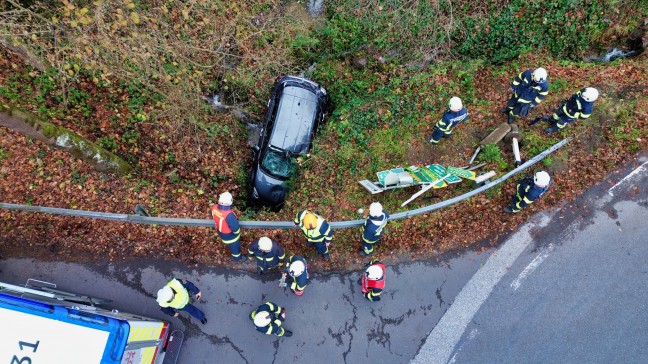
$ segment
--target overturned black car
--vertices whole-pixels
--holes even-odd
[[[249,195],[253,204],[269,207],[274,210],[278,210],[283,206],[288,190],[286,183],[296,171],[297,166],[295,160],[298,156],[306,154],[309,150],[317,128],[323,121],[327,99],[326,90],[314,82],[303,78],[292,76],[285,76],[278,79],[272,90],[272,92],[258,144],[253,148],[254,160],[249,181]]]

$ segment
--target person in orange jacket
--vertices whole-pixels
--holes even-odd
[[[244,261],[248,258],[241,253],[240,236],[240,228],[238,220],[231,207],[233,200],[231,193],[225,192],[219,196],[218,204],[211,206],[211,212],[218,234],[222,240],[230,249],[232,260],[237,261]]]

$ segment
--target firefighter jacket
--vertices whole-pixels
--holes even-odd
[[[383,210],[383,215],[376,217],[369,216],[365,221],[363,228],[363,234],[362,238],[365,243],[372,244],[378,242],[383,232],[383,230],[389,218],[389,214]]]
[[[381,262],[376,259],[370,262],[368,266],[376,266],[380,267],[383,273],[382,278],[378,280],[373,280],[368,278],[366,272],[362,277],[361,281],[362,287],[362,292],[365,298],[371,301],[379,301],[380,297],[385,285],[386,273],[386,269],[385,265]]]
[[[258,313],[267,312],[270,316],[271,322],[266,326],[260,327],[255,325],[256,330],[267,335],[273,334],[279,336],[284,336],[285,331],[282,325],[284,319],[281,315],[284,308],[269,301],[259,306],[255,311],[250,314],[250,319],[253,320]]]
[[[549,84],[547,79],[539,83],[535,82],[532,77],[533,70],[528,70],[519,74],[514,80],[511,86],[518,103],[529,104],[534,107],[545,99],[549,90]]]
[[[557,126],[562,129],[569,123],[577,119],[585,119],[589,118],[593,110],[594,102],[585,101],[582,96],[582,92],[586,89],[582,89],[570,97],[561,107],[554,119],[558,119],[556,123]],[[559,114],[563,114],[565,118],[559,116]]]
[[[308,264],[304,258],[299,256],[290,256],[287,262],[285,271],[292,279],[290,286],[291,291],[303,291],[309,282]],[[304,272],[300,275],[296,277],[291,276],[289,270],[291,264],[296,261],[300,261],[304,264],[305,268]]]
[[[447,135],[451,134],[454,127],[463,121],[469,119],[468,113],[466,108],[462,108],[462,109],[456,112],[449,110],[445,111],[443,115],[441,120],[437,122],[436,127],[437,128]]]
[[[542,196],[549,188],[551,181],[547,186],[543,187],[537,186],[534,182],[533,177],[527,177],[519,182],[517,185],[517,192],[515,196],[515,201],[512,210],[516,212],[529,205]]]
[[[229,244],[237,242],[240,237],[240,228],[238,220],[231,208],[231,206],[217,204],[217,205],[212,206],[211,211],[219,237],[220,236],[224,243]]]
[[[295,224],[300,227],[303,233],[306,237],[309,243],[319,243],[324,242],[328,244],[332,241],[333,232],[326,220],[322,217],[316,214],[317,220],[317,224],[315,229],[310,230],[305,227],[303,223],[303,219],[305,215],[310,211],[305,210],[298,213],[294,221]]]
[[[256,259],[257,267],[263,271],[273,268],[284,262],[285,258],[285,254],[284,250],[276,241],[272,240],[272,247],[270,251],[266,252],[260,250],[259,245],[259,240],[255,240],[248,248],[249,256],[254,256]]]
[[[159,303],[163,312],[172,316],[179,310],[185,307],[189,303],[191,296],[200,292],[200,290],[190,281],[179,280],[174,278],[165,285],[168,286],[173,290],[174,294],[173,300],[171,302]]]

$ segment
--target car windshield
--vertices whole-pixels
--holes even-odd
[[[289,154],[274,147],[270,146],[261,163],[263,168],[272,175],[277,177],[284,178],[289,178],[291,174],[292,170],[292,159]]]

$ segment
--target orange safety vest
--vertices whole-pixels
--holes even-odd
[[[379,289],[384,289],[385,283],[386,273],[386,269],[385,265],[381,263],[373,264],[374,265],[380,267],[383,273],[383,277],[379,280],[372,280],[368,279],[366,274],[363,274],[361,282],[362,284],[362,292],[365,293],[370,291],[368,290],[376,288]]]
[[[231,228],[227,225],[226,219],[229,214],[234,214],[235,218],[236,216],[232,210],[220,210],[220,205],[216,205],[212,206],[211,211],[216,227],[219,232],[224,234],[228,234],[232,233]]]

